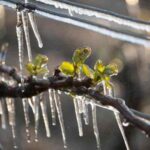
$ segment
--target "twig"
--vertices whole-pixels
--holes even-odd
[[[119,98],[115,98],[103,95],[98,91],[91,88],[91,79],[87,78],[80,80],[74,79],[71,77],[67,77],[59,75],[59,71],[55,71],[58,72],[58,73],[46,79],[41,79],[35,78],[37,79],[30,77],[31,76],[24,78],[26,79],[24,85],[20,86],[17,84],[13,86],[8,84],[4,82],[0,82],[0,97],[11,97],[15,98],[20,97],[20,98],[31,97],[40,94],[40,93],[48,90],[49,88],[64,91],[68,91],[72,92],[77,95],[83,95],[95,100],[95,104],[98,106],[104,105],[102,106],[111,107],[109,106],[116,108],[120,113],[127,121],[143,131],[149,136],[150,136],[150,123],[147,119],[146,120],[147,116],[146,114],[144,118],[144,114],[136,111],[136,113],[126,105],[124,100]],[[14,69],[8,66],[0,66],[0,71],[4,73],[13,77],[14,73],[9,73]],[[17,81],[20,81],[20,77],[16,71],[15,70],[15,79],[14,77],[15,81],[17,75]]]

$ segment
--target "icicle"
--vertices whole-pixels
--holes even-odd
[[[30,133],[29,126],[30,122],[29,115],[29,105],[28,100],[29,99],[26,98],[22,99],[22,100],[24,112],[24,116],[25,120],[26,130],[27,142],[30,143],[31,142],[30,137]]]
[[[45,127],[46,132],[46,136],[49,137],[51,136],[49,124],[47,112],[46,106],[46,102],[45,99],[43,99],[44,94],[42,93],[40,96],[40,103],[42,114]]]
[[[63,116],[61,105],[61,103],[59,95],[54,91],[54,99],[56,107],[57,112],[60,125],[61,129],[62,135],[64,146],[64,148],[67,148],[67,144],[66,139],[65,130]]]
[[[83,111],[82,98],[81,96],[77,96],[76,98],[77,100],[79,112],[81,114]]]
[[[35,142],[38,142],[38,136],[39,122],[39,105],[40,103],[39,96],[33,96],[32,99],[33,99],[34,107],[34,112],[35,126]]]
[[[23,66],[24,68],[23,63],[23,52],[24,48],[23,43],[23,29],[22,25],[21,12],[19,11],[17,11],[17,22],[16,31],[18,42],[19,57],[19,65],[21,77],[21,83],[22,85],[24,81],[23,80]]]
[[[78,101],[77,103],[78,100],[75,96],[73,99],[75,112],[76,116],[77,124],[78,126],[79,136],[83,136],[83,129],[82,125],[81,114],[79,112]]]
[[[83,109],[83,118],[86,126],[87,125],[89,124],[89,120],[88,109],[88,105],[85,99],[86,99],[85,97],[82,101]]]
[[[111,109],[113,110],[115,117],[116,120],[120,131],[122,136],[127,150],[130,150],[129,146],[125,133],[124,129],[122,125],[121,119],[120,118],[119,113],[115,108]],[[114,89],[112,84],[112,88],[108,90],[108,95],[114,97]],[[104,86],[106,86],[105,84]]]
[[[1,98],[3,99],[0,99],[0,108],[1,120],[2,128],[5,129],[6,129],[6,116],[5,103],[5,99]]]
[[[97,121],[96,116],[97,118],[96,112],[96,108],[95,104],[92,104],[91,102],[92,110],[92,115],[93,127],[94,133],[96,140],[97,148],[100,149],[100,141],[98,128],[97,123]]]
[[[9,119],[9,124],[11,127],[13,139],[13,146],[16,150],[18,147],[16,143],[16,131],[15,126],[16,128],[15,117],[15,108],[14,99],[8,98],[7,97],[6,102],[8,111]]]
[[[3,98],[1,98],[0,103],[0,108],[1,120],[2,128],[5,129],[6,129],[6,112],[5,99]],[[0,63],[1,65],[5,65],[7,51],[8,47],[8,43],[4,43],[1,48],[0,53]],[[0,76],[0,80],[5,82],[6,80],[5,75],[2,73]]]
[[[31,25],[36,38],[38,42],[39,47],[42,48],[43,46],[43,44],[38,30],[36,21],[35,16],[35,15],[32,11],[28,13],[29,18],[30,22]]]
[[[49,98],[51,111],[52,123],[53,126],[57,125],[56,124],[56,114],[55,110],[56,112],[55,107],[55,102],[52,96],[53,92],[54,94],[53,90],[49,89],[48,93],[49,91]]]
[[[124,129],[122,125],[121,118],[120,120],[119,112],[114,111],[114,114],[119,128],[123,138],[125,145],[127,150],[130,150],[128,142],[125,134]]]
[[[33,61],[32,60],[32,57],[31,46],[29,33],[28,20],[28,14],[27,16],[28,11],[29,10],[25,9],[21,11],[22,18],[23,26],[25,37],[27,48],[29,62]]]
[[[35,113],[34,106],[33,98],[28,98],[28,102],[30,107],[31,107],[33,114]]]

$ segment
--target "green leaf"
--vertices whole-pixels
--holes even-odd
[[[50,71],[46,68],[40,68],[36,70],[36,73],[39,75],[43,75],[49,72]]]
[[[40,54],[38,54],[35,58],[34,62],[32,63],[36,66],[37,66],[41,67],[47,64],[48,60],[48,57],[44,55]]]
[[[32,75],[35,75],[35,69],[36,69],[34,64],[30,63],[28,63],[27,65],[26,63],[26,68],[28,72]]]
[[[106,76],[108,75],[104,76],[104,78],[103,79],[106,85],[106,87],[110,89],[111,87],[112,89],[112,86],[110,80],[110,76]]]
[[[116,64],[110,64],[106,66],[104,73],[110,76],[115,75],[119,74],[118,73],[118,68]]]
[[[103,74],[104,70],[105,70],[105,66],[103,64],[101,60],[97,60],[97,61],[94,66],[94,70],[99,72],[99,73]]]
[[[84,63],[87,58],[91,55],[91,48],[87,47],[83,48],[76,49],[73,55],[72,59],[74,64],[78,66]]]
[[[75,72],[74,65],[72,63],[68,62],[64,61],[66,62],[62,62],[62,63],[59,67],[60,71],[66,75],[70,75],[73,76]]]
[[[86,76],[92,79],[93,79],[94,75],[94,71],[86,65],[84,63],[82,66],[82,73]]]

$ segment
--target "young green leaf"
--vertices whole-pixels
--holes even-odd
[[[35,58],[34,62],[32,63],[36,66],[40,66],[41,67],[47,64],[48,60],[48,57],[44,55],[38,54]]]
[[[118,73],[118,68],[116,64],[110,64],[106,66],[104,73],[110,76],[115,75],[119,74]]]
[[[32,75],[35,75],[35,65],[31,63],[27,63],[29,64],[26,64],[26,68],[28,72]]]
[[[100,72],[98,73],[103,74],[104,70],[105,70],[105,66],[103,64],[101,60],[97,60],[94,66],[94,70]]]
[[[65,61],[66,62],[62,62],[62,63],[59,67],[60,71],[66,75],[68,75],[73,76],[75,72],[74,65],[72,63]]]
[[[94,72],[91,68],[84,64],[83,63],[81,70],[82,68],[82,73],[86,76],[92,79],[94,78]]]
[[[79,66],[84,63],[86,59],[90,56],[91,52],[91,48],[87,47],[84,48],[76,49],[74,53],[72,58],[73,62],[76,66]]]

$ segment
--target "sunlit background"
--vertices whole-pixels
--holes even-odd
[[[92,67],[97,59],[99,58],[103,60],[105,64],[113,61],[117,62],[120,67],[120,72],[118,76],[114,78],[113,82],[115,86],[115,92],[117,96],[125,99],[128,106],[146,113],[150,113],[150,49],[137,45],[117,40],[110,37],[101,35],[97,33],[67,24],[48,19],[41,16],[36,16],[37,20],[38,26],[44,45],[43,49],[39,49],[35,38],[31,29],[30,32],[33,55],[40,53],[49,56],[49,68],[51,75],[54,69],[64,60],[70,61],[73,51],[79,47],[88,46],[92,48],[92,54],[87,63]],[[44,126],[42,118],[40,122],[39,139],[38,143],[34,142],[34,118],[31,111],[32,128],[31,126],[32,140],[31,144],[27,144],[26,140],[25,127],[22,105],[20,99],[16,100],[17,132],[17,143],[19,146],[19,150],[63,150],[63,144],[59,124],[57,120],[57,126],[50,126],[51,128],[52,138],[46,139]],[[67,137],[68,146],[68,150],[96,150],[96,144],[93,132],[92,121],[90,116],[90,124],[87,126],[84,125],[84,137],[79,137],[72,99],[70,97],[63,94],[61,97]],[[150,22],[150,1],[146,0],[85,0],[74,0],[79,3],[83,3],[97,7],[113,11],[117,13],[147,21]],[[97,112],[97,117],[102,150],[125,150],[124,143],[112,112],[98,107]],[[19,67],[18,62],[18,52],[16,34],[16,11],[0,6],[0,45],[6,42],[10,43],[7,58],[7,64],[13,66]],[[125,129],[131,150],[149,150],[150,146],[150,140],[142,133],[131,125]],[[13,150],[13,143],[9,126],[7,130],[0,129],[0,143],[5,150]],[[89,106],[89,114],[91,117],[91,109]],[[25,57],[27,63],[27,55],[25,52]],[[51,118],[49,114],[49,119],[51,123]],[[110,23],[108,27],[112,27]],[[48,112],[50,115],[50,111],[48,108]]]

